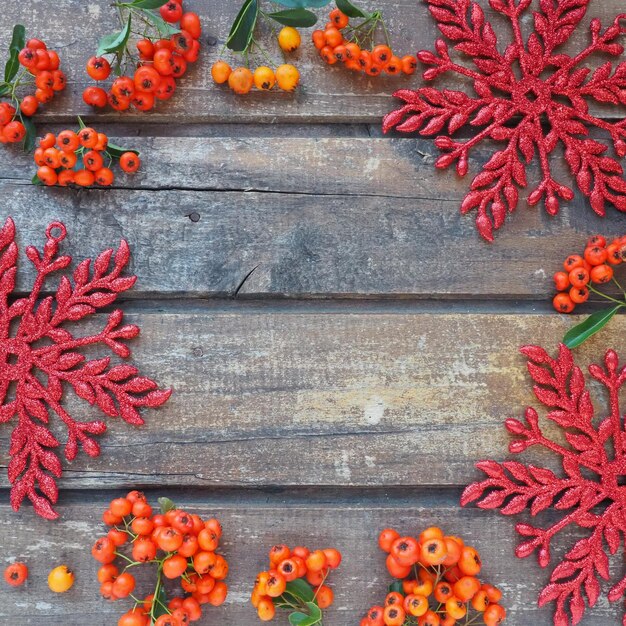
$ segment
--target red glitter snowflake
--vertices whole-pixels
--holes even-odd
[[[97,257],[90,276],[91,259],[83,260],[74,271],[73,283],[64,275],[54,295],[39,299],[41,291],[50,274],[68,267],[72,260],[70,256],[58,256],[59,245],[66,237],[66,227],[60,223],[49,224],[46,233],[47,240],[41,254],[35,247],[26,247],[26,255],[36,269],[36,278],[29,296],[8,302],[15,287],[18,253],[13,222],[9,217],[0,232],[0,424],[18,417],[10,442],[8,474],[11,484],[11,504],[16,511],[27,496],[37,513],[48,520],[59,517],[52,506],[58,499],[58,490],[54,477],[61,477],[61,461],[52,449],[61,445],[48,426],[50,413],[56,414],[64,423],[68,433],[64,454],[69,461],[75,458],[79,444],[90,457],[99,456],[99,444],[89,436],[102,434],[107,428],[103,421],[80,422],[74,419],[61,405],[65,384],[71,386],[77,395],[111,417],[119,416],[127,422],[136,425],[144,423],[136,407],[161,405],[170,397],[171,391],[158,389],[156,382],[138,375],[136,367],[121,364],[110,368],[110,357],[88,361],[76,349],[102,343],[121,358],[130,357],[130,350],[122,341],[138,336],[139,328],[134,325],[121,325],[123,313],[118,309],[111,313],[103,329],[95,334],[77,338],[62,326],[68,322],[76,322],[113,303],[119,294],[131,288],[137,280],[135,276],[120,276],[130,257],[128,245],[122,240],[118,251],[106,250]]]
[[[518,523],[515,530],[526,539],[516,547],[516,555],[522,559],[537,550],[539,563],[543,568],[549,564],[552,539],[567,526],[576,525],[589,534],[578,540],[552,572],[549,583],[539,595],[539,606],[556,601],[554,625],[562,626],[579,623],[585,611],[584,591],[589,607],[594,606],[600,594],[599,578],[609,580],[609,561],[607,553],[615,554],[626,537],[626,488],[620,482],[626,471],[626,434],[620,409],[619,393],[626,380],[626,365],[620,368],[616,351],[606,351],[603,367],[594,364],[589,367],[590,375],[607,389],[610,415],[598,423],[594,422],[594,408],[581,369],[575,365],[570,350],[562,344],[555,360],[540,347],[528,346],[520,350],[529,359],[528,370],[535,383],[534,392],[539,402],[552,409],[546,416],[563,429],[568,447],[555,442],[545,436],[538,422],[538,412],[531,407],[526,410],[524,423],[514,418],[505,421],[507,431],[522,438],[510,443],[509,452],[520,453],[532,446],[539,446],[559,456],[565,476],[560,478],[548,469],[512,461],[503,462],[485,461],[476,464],[489,478],[468,486],[461,497],[462,506],[477,500],[482,509],[499,509],[505,515],[519,514],[529,506],[532,517],[553,505],[556,510],[569,511],[559,521],[546,528],[539,528],[526,523]],[[608,599],[613,602],[623,597],[626,587],[626,575],[608,591]]]
[[[538,155],[542,181],[528,194],[528,204],[535,205],[543,199],[548,213],[555,216],[559,209],[559,198],[569,201],[575,196],[570,187],[555,180],[551,171],[550,156],[561,142],[564,147],[566,160],[578,186],[598,215],[604,215],[606,202],[626,212],[626,182],[622,177],[623,169],[618,160],[606,155],[607,146],[589,137],[589,128],[594,127],[609,135],[618,157],[626,156],[626,118],[616,123],[603,120],[589,112],[588,100],[626,106],[626,62],[621,62],[614,71],[610,60],[601,65],[590,75],[591,69],[580,66],[593,53],[621,56],[625,48],[617,41],[626,31],[626,13],[618,16],[604,32],[598,18],[591,21],[591,43],[574,57],[558,52],[559,47],[568,41],[585,15],[590,0],[540,0],[538,11],[534,12],[534,30],[524,43],[522,31],[523,17],[533,0],[488,0],[492,9],[506,18],[512,29],[512,41],[501,53],[495,31],[478,4],[469,0],[426,0],[442,34],[454,43],[454,49],[470,58],[474,67],[462,65],[451,59],[447,43],[440,38],[435,45],[435,52],[421,51],[418,56],[421,62],[431,66],[423,75],[427,81],[451,72],[472,81],[476,97],[460,91],[430,88],[397,91],[395,95],[405,101],[405,105],[385,116],[383,127],[386,132],[393,127],[402,132],[419,131],[421,135],[436,135],[446,126],[450,136],[466,125],[482,128],[468,140],[454,140],[445,134],[435,138],[435,145],[445,153],[436,160],[436,168],[447,168],[455,163],[459,176],[467,175],[470,151],[486,138],[505,143],[505,147],[495,153],[471,183],[471,190],[462,203],[461,213],[477,210],[476,223],[480,234],[489,241],[493,240],[493,230],[503,226],[507,210],[512,213],[518,203],[519,189],[527,186],[526,166]]]

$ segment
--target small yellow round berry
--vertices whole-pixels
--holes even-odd
[[[54,592],[59,593],[63,593],[69,590],[73,586],[75,578],[74,573],[64,565],[55,568],[49,573],[48,580],[49,588]]]
[[[293,52],[298,49],[301,43],[301,37],[298,31],[294,27],[286,26],[280,30],[278,37],[278,43],[282,50],[286,52]]]
[[[286,91],[294,91],[299,82],[300,75],[296,67],[290,64],[283,64],[278,67],[276,71],[276,79],[279,87]]]
[[[255,86],[260,90],[270,90],[274,87],[276,80],[275,74],[271,68],[264,66],[260,66],[255,70],[253,78]]]

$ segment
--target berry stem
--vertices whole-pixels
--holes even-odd
[[[622,306],[626,306],[626,301],[625,301],[619,300],[608,295],[594,288],[590,282],[588,285],[588,289],[594,293],[606,299],[614,302]],[[626,300],[626,294],[625,296],[625,300]]]

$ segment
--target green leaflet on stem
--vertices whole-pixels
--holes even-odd
[[[565,335],[562,342],[569,348],[576,348],[589,338],[601,330],[612,318],[620,309],[626,307],[626,304],[618,304],[608,309],[598,311],[590,315],[586,319],[569,330]]]
[[[337,8],[350,18],[369,18],[370,14],[362,10],[356,6],[349,0],[336,0]]]
[[[164,515],[171,510],[177,509],[175,503],[170,499],[166,497],[159,497],[158,500],[160,507],[161,513]]]
[[[19,68],[19,62],[18,57],[20,52],[25,46],[25,27],[20,24],[16,24],[13,29],[12,37],[9,49],[9,57],[5,66],[4,81],[10,83],[16,75]]]
[[[24,152],[30,152],[34,149],[35,145],[36,135],[37,134],[36,129],[31,117],[26,116],[22,112],[18,110],[18,115],[20,120],[24,126],[26,130],[26,134],[24,138],[23,144],[23,148]]]
[[[235,52],[248,52],[254,40],[254,32],[260,15],[286,26],[299,27],[313,27],[317,22],[317,15],[311,11],[307,10],[307,7],[322,7],[329,3],[329,0],[276,0],[277,3],[290,8],[265,14],[261,9],[259,0],[245,0],[242,5],[233,23],[228,37],[226,41],[226,47]]]
[[[130,15],[128,19],[121,31],[109,34],[102,37],[100,41],[96,52],[96,56],[102,56],[103,54],[116,53],[116,54],[124,51],[130,36],[132,19]]]
[[[311,626],[322,623],[322,613],[315,601],[315,594],[311,585],[301,578],[287,583],[285,591],[281,597],[277,599],[278,605],[288,608],[293,608],[298,607],[299,610],[294,611],[288,616],[289,622],[292,626]]]

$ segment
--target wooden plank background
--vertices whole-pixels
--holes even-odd
[[[29,184],[34,168],[30,158],[8,150],[0,168],[1,217],[14,216],[21,245],[42,243],[46,223],[61,219],[69,228],[63,248],[78,261],[126,238],[134,254],[130,269],[140,277],[135,290],[123,296],[126,318],[142,327],[142,335],[131,343],[138,368],[176,391],[168,405],[145,413],[146,425],[138,430],[113,420],[102,442],[102,457],[64,463],[59,523],[39,521],[27,505],[18,515],[9,510],[6,471],[10,426],[0,427],[0,565],[17,557],[30,561],[32,576],[25,588],[1,591],[0,624],[113,625],[123,608],[98,598],[90,550],[106,501],[133,487],[145,488],[151,499],[163,494],[202,514],[217,514],[224,523],[231,592],[225,607],[210,610],[200,623],[239,626],[256,621],[247,596],[269,546],[278,541],[340,547],[346,559],[332,581],[338,601],[328,614],[327,626],[351,626],[383,596],[388,580],[375,540],[378,530],[391,524],[408,533],[436,523],[469,539],[485,556],[485,577],[503,587],[510,626],[550,625],[551,606],[538,611],[533,600],[549,576],[532,559],[516,560],[514,520],[457,505],[462,486],[479,476],[473,465],[480,458],[508,459],[504,418],[521,414],[534,397],[518,346],[537,342],[552,350],[576,318],[559,317],[550,310],[551,276],[564,257],[592,233],[624,234],[626,218],[613,210],[601,221],[579,196],[554,219],[522,202],[491,246],[477,236],[471,216],[461,217],[457,209],[470,182],[432,168],[437,152],[429,139],[381,135],[379,118],[393,107],[393,88],[420,85],[420,77],[372,80],[322,65],[307,42],[295,57],[304,81],[297,94],[254,94],[242,99],[212,84],[209,73],[240,2],[188,0],[185,5],[201,14],[207,48],[175,98],[148,115],[91,113],[79,98],[87,78],[81,68],[101,35],[114,28],[113,12],[105,1],[58,0],[52,12],[49,2],[1,3],[0,42],[16,21],[61,50],[64,67],[71,67],[70,88],[39,117],[41,131],[60,130],[80,114],[121,144],[143,151],[143,171],[134,177],[120,176],[109,190],[40,189]],[[424,5],[411,0],[390,0],[383,8],[399,51],[430,48],[437,33]],[[576,353],[582,364],[600,360],[609,344],[625,354],[623,316]],[[77,570],[78,582],[66,596],[52,596],[44,583],[48,570],[63,561]],[[601,599],[583,623],[605,626],[620,623],[622,609]],[[591,1],[587,22],[597,15],[608,25],[623,8],[621,0]],[[530,450],[523,459],[558,470],[554,457]],[[18,291],[27,292],[34,276],[24,259],[18,277]],[[86,418],[97,413],[68,394],[67,409]],[[475,172],[490,157],[491,145],[475,152],[470,169]],[[579,535],[569,531],[555,549],[556,559]],[[588,30],[579,29],[570,47],[575,50],[587,41]],[[561,163],[554,167],[563,181],[572,183]],[[616,577],[624,566],[620,558],[612,565]],[[546,525],[556,515],[549,511],[538,522]],[[597,397],[597,410],[605,411],[605,397]],[[603,116],[624,115],[609,107]],[[102,318],[83,323],[84,331]]]

